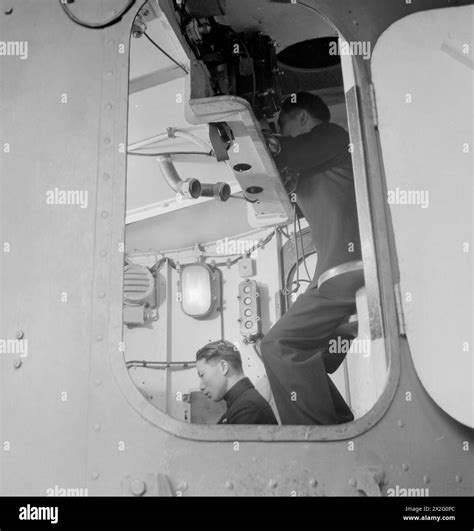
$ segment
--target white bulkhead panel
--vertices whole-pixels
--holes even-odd
[[[472,150],[473,128],[472,111],[473,69],[472,32],[473,6],[419,12],[399,20],[381,36],[374,50],[372,65],[382,149],[387,183],[387,199],[392,216],[400,271],[400,289],[407,336],[417,373],[426,389],[439,406],[455,419],[469,426],[473,426],[472,291]]]

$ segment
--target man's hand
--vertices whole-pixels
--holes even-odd
[[[281,150],[281,146],[277,135],[272,131],[267,122],[267,128],[262,127],[261,131],[265,139],[267,145],[269,149],[273,156],[275,156],[279,154]]]
[[[262,117],[259,121],[260,126],[262,131],[263,131],[267,130],[272,131],[272,130],[266,118],[264,117]]]

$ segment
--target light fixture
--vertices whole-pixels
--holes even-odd
[[[219,268],[211,269],[208,265],[201,263],[196,263],[183,266],[180,272],[179,288],[181,295],[181,304],[183,312],[188,315],[195,318],[203,318],[207,317],[215,310],[220,308],[221,294],[221,281]]]

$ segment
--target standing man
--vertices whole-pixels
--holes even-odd
[[[343,263],[361,259],[360,240],[348,134],[342,127],[330,122],[330,110],[320,98],[310,93],[302,92],[284,101],[279,117],[279,124],[282,136],[274,136],[269,143],[278,168],[297,176],[288,192],[295,193],[296,202],[308,223],[317,252],[317,267],[312,281],[306,290],[264,337],[261,344],[262,355],[282,424],[338,424],[353,420],[353,414],[328,375],[332,359],[328,351],[328,344],[336,328],[355,312],[355,302],[343,302],[337,300],[337,294],[322,296],[317,287],[318,277],[324,272]]]
[[[241,357],[237,348],[228,341],[222,340],[209,343],[200,349],[196,355],[197,369],[200,380],[200,387],[206,396],[216,402],[224,399],[227,406],[227,412],[219,419],[218,424],[278,424],[272,409],[268,403],[255,388],[251,381],[243,373]]]

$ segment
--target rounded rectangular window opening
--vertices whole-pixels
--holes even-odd
[[[389,362],[385,347],[375,253],[358,254],[318,271],[322,258],[311,237],[312,223],[289,193],[291,211],[286,223],[262,223],[262,200],[245,195],[245,174],[257,170],[262,158],[273,161],[270,153],[249,142],[259,124],[251,112],[239,110],[239,118],[230,114],[192,124],[187,119],[192,106],[188,103],[205,97],[207,106],[225,104],[235,96],[252,106],[260,86],[254,87],[255,72],[234,81],[214,77],[222,70],[206,56],[205,34],[211,43],[215,19],[207,25],[200,16],[197,34],[181,29],[182,16],[195,17],[161,2],[160,7],[148,2],[138,12],[131,36],[126,235],[126,266],[134,265],[137,278],[128,278],[124,309],[125,366],[137,392],[132,402],[147,400],[153,407],[147,409],[157,425],[186,437],[221,441],[239,434],[240,440],[255,437],[239,424],[256,424],[259,440],[297,440],[304,437],[317,440],[323,437],[342,438],[369,428],[387,405],[387,388]],[[291,83],[305,81],[308,93],[319,96],[331,112],[331,122],[348,131],[360,233],[364,248],[374,248],[360,122],[361,107],[356,93],[352,58],[341,55],[341,61],[312,66],[310,71],[281,63],[289,83],[276,100],[262,102],[255,113],[277,133],[283,133],[275,108],[293,95]],[[340,309],[329,328],[324,317],[316,324],[322,328],[313,348],[308,346],[309,336],[301,343],[300,362],[304,364],[311,355],[319,360],[308,371],[292,376],[293,382],[281,392],[278,379],[268,375],[292,373],[291,362],[277,360],[284,355],[275,328],[308,289],[323,294],[321,298],[336,297]],[[249,414],[257,422],[227,422],[226,414],[235,402],[232,390],[253,387],[279,422],[278,427]],[[226,339],[240,354],[244,376],[225,387],[226,370],[234,371],[230,357],[211,356],[208,364],[221,373],[215,385],[197,365],[196,352],[207,344]],[[229,29],[214,38],[235,40],[239,65],[248,64],[256,47],[251,36],[240,36],[232,29],[232,8],[227,16]],[[310,371],[327,386],[318,403],[306,399]],[[237,175],[225,158],[237,146],[250,171]],[[206,270],[194,288],[190,267],[200,264]],[[289,204],[268,201],[278,217]],[[315,90],[315,80],[330,77],[330,86]],[[345,179],[345,174],[328,167],[330,178]],[[319,16],[318,23],[334,36],[334,29]],[[316,404],[320,411],[314,416],[307,404]],[[291,415],[292,404],[305,414]],[[228,185],[231,197],[219,192]],[[294,328],[302,325],[295,313]],[[233,64],[226,62],[228,77]],[[334,429],[343,423],[347,430]],[[257,407],[250,398],[249,409]],[[288,395],[284,406],[281,393]],[[327,38],[328,47],[336,41]]]

